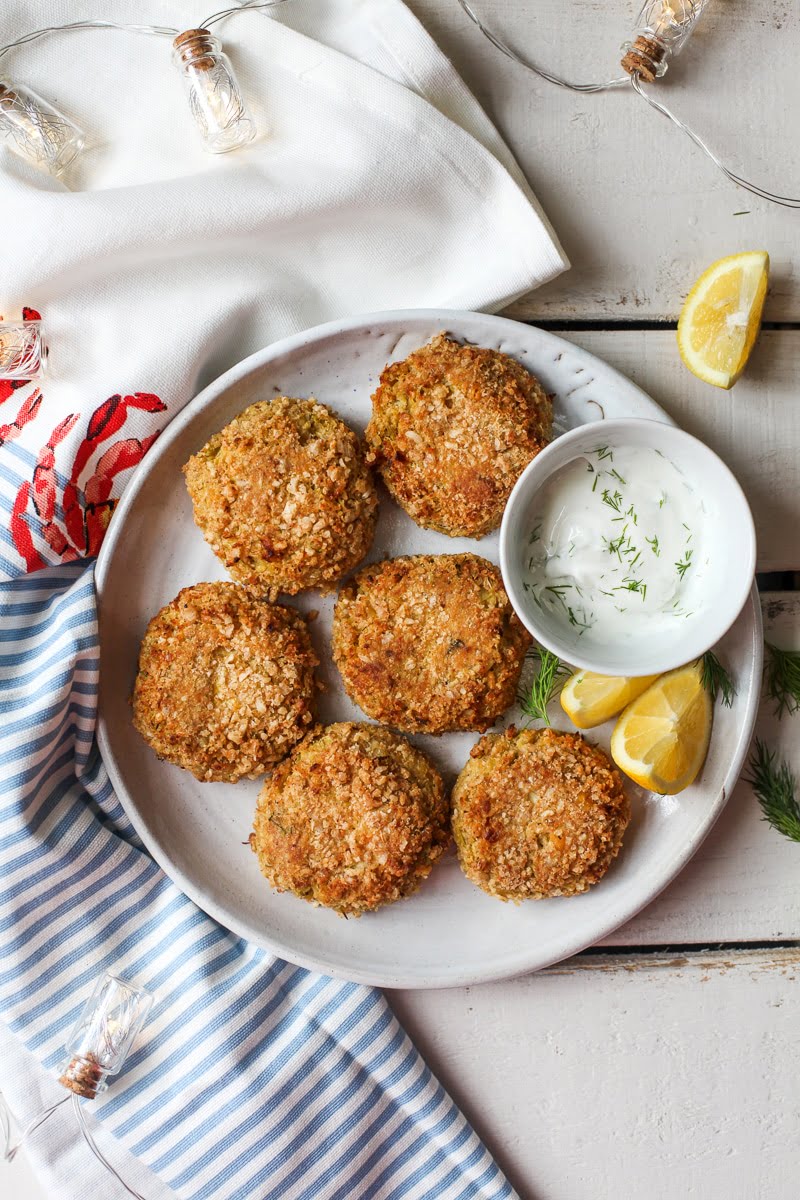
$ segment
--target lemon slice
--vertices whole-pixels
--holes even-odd
[[[769,257],[765,251],[752,251],[729,256],[716,262],[703,273],[692,288],[680,314],[677,336],[681,358],[690,371],[706,382],[727,390],[735,384],[745,367],[759,332],[768,283]]]
[[[629,777],[648,790],[671,795],[682,791],[695,780],[705,761],[711,732],[713,708],[711,699],[702,682],[702,663],[696,662],[663,675],[624,710],[615,727],[611,740],[611,752],[615,762]]]
[[[587,671],[579,671],[571,676],[562,689],[560,697],[562,708],[577,728],[586,729],[598,726],[617,714],[640,695],[657,679],[657,675],[638,677],[619,677],[607,676]]]

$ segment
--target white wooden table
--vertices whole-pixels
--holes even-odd
[[[799,1193],[796,1121],[800,1032],[794,1000],[800,955],[800,849],[763,824],[752,790],[740,783],[718,824],[689,867],[659,899],[601,947],[537,975],[499,984],[441,992],[393,992],[389,999],[428,1060],[491,1147],[524,1200],[675,1200],[692,1195],[708,1200],[794,1200]],[[593,97],[568,93],[535,79],[484,42],[453,0],[407,0],[454,62],[510,143],[575,264],[566,276],[516,304],[509,315],[555,327],[633,377],[684,426],[714,447],[737,473],[753,505],[759,536],[760,571],[800,571],[800,327],[800,291],[796,271],[800,216],[733,189],[680,134],[628,93]],[[779,191],[800,192],[800,71],[800,12],[786,0],[726,0],[710,6],[689,48],[659,89],[735,167]],[[723,253],[764,247],[774,263],[765,331],[746,377],[730,395],[702,385],[683,369],[675,347],[674,324],[686,291],[700,271]],[[615,73],[618,44],[627,36],[638,4],[627,0],[472,0],[517,49],[574,78],[595,80]],[[767,596],[764,614],[773,639],[800,648],[800,594]],[[800,716],[779,726],[763,711],[758,730],[800,769]],[[0,1192],[10,1200],[36,1200],[41,1194],[21,1161],[0,1177]]]
[[[800,1193],[796,1124],[800,1031],[795,1000],[800,952],[800,849],[764,824],[750,787],[740,783],[716,827],[687,869],[660,898],[602,946],[536,976],[466,990],[390,993],[394,1008],[441,1079],[464,1108],[525,1200],[726,1198],[792,1200]],[[631,376],[684,426],[715,448],[739,476],[755,512],[761,572],[800,571],[800,328],[800,292],[795,271],[800,215],[767,204],[729,185],[685,138],[633,96],[571,94],[534,78],[484,42],[453,0],[407,0],[455,63],[509,141],[575,264],[569,274],[515,304],[509,315],[555,327]],[[683,58],[659,88],[669,104],[689,119],[736,168],[779,191],[800,193],[800,72],[800,10],[776,0],[712,2]],[[703,385],[682,368],[673,330],[684,296],[701,269],[725,253],[764,247],[774,265],[764,333],[747,374],[731,394]],[[612,0],[473,0],[478,12],[521,52],[574,79],[594,80],[611,76],[638,4]],[[800,593],[764,596],[765,621],[773,641],[800,648]],[[800,716],[777,723],[763,710],[758,732],[800,768]]]

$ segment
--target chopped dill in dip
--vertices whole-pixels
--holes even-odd
[[[641,634],[643,624],[656,635],[679,619],[692,616],[702,602],[703,581],[708,561],[703,535],[706,510],[694,487],[677,466],[654,448],[600,446],[557,470],[541,492],[531,524],[526,576],[522,586],[540,608],[574,627],[588,641],[604,642]]]

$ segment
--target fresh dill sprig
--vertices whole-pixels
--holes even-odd
[[[527,692],[520,692],[518,696],[519,705],[528,720],[539,720],[549,727],[550,723],[547,709],[559,686],[559,682],[569,677],[571,672],[555,654],[543,647],[537,647],[533,653],[539,660],[538,670],[531,681]]]
[[[646,597],[647,585],[642,580],[631,577],[626,577],[621,584],[616,586],[613,591],[618,591],[623,590],[641,594],[643,602]]]
[[[719,694],[723,704],[731,708],[736,692],[736,688],[726,670],[712,651],[707,651],[702,658],[702,684],[711,696],[712,702],[716,702]]]
[[[573,608],[568,606],[567,611],[570,624],[580,629],[579,636],[592,627],[592,622],[591,618],[594,614],[592,613],[588,621],[586,618],[586,612],[584,608],[583,613],[583,620],[577,617]]]
[[[765,642],[766,658],[764,669],[764,686],[766,694],[774,703],[774,714],[780,719],[784,713],[792,715],[800,711],[800,652],[782,649],[769,642]]]
[[[797,799],[795,778],[787,762],[778,759],[776,751],[770,751],[761,739],[757,739],[748,764],[752,775],[744,780],[751,785],[757,797],[765,818],[779,832],[792,840],[800,842],[800,806]]]
[[[621,512],[621,504],[623,497],[617,490],[612,494],[605,488],[602,494],[602,502],[614,509],[617,513]]]
[[[653,552],[656,557],[660,557],[660,549],[658,536],[654,534],[652,538],[645,538],[646,542],[650,545]]]
[[[692,551],[689,547],[685,552],[684,559],[675,563],[675,567],[681,579],[683,579],[684,575],[691,565]]]
[[[613,452],[606,446],[601,446],[596,449],[595,452],[600,460],[610,458],[613,462]]]

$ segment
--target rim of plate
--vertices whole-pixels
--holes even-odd
[[[709,802],[704,825],[676,848],[671,858],[661,863],[649,886],[638,892],[631,904],[618,907],[612,915],[603,910],[592,920],[583,920],[573,939],[544,939],[482,967],[474,965],[460,972],[437,975],[431,970],[425,977],[385,974],[380,977],[356,964],[344,968],[339,960],[299,953],[280,939],[264,937],[263,933],[212,900],[172,860],[160,842],[153,837],[116,763],[107,729],[102,702],[103,690],[101,674],[97,724],[98,747],[113,786],[138,835],[163,871],[198,907],[228,930],[300,966],[354,982],[389,988],[435,989],[499,981],[536,971],[568,958],[603,939],[643,910],[669,885],[702,844],[718,818],[739,775],[757,718],[757,701],[751,702],[738,734],[721,789]],[[579,352],[582,358],[624,385],[627,391],[637,392],[667,425],[677,423],[639,386],[593,353],[539,327],[492,314],[453,309],[408,309],[383,311],[327,322],[281,339],[243,359],[204,387],[169,423],[134,474],[119,501],[96,562],[95,575],[99,616],[104,588],[125,523],[124,518],[145,483],[151,469],[198,414],[244,377],[275,359],[334,336],[368,329],[372,326],[430,321],[456,325],[472,319],[511,331],[530,330],[565,351]],[[762,616],[755,583],[749,601],[753,623],[753,678],[760,679],[763,660]]]

